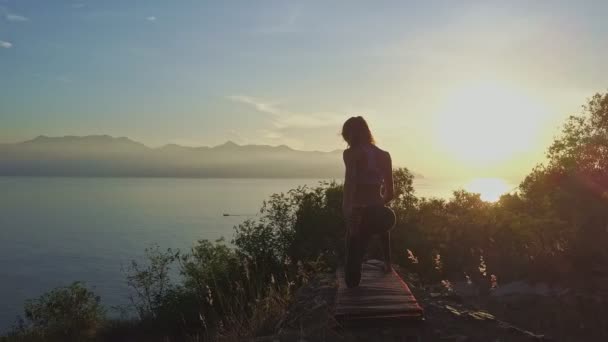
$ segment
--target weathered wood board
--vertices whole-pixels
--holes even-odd
[[[362,264],[360,286],[348,289],[344,281],[344,271],[342,267],[337,270],[338,287],[334,317],[339,321],[356,321],[373,320],[377,321],[383,319],[413,321],[422,320],[424,316],[423,312],[407,285],[394,270],[387,274],[382,269],[383,263],[376,260],[368,260]]]

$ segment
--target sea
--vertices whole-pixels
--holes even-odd
[[[133,260],[142,261],[145,248],[157,245],[164,248],[187,250],[199,239],[215,240],[224,237],[229,244],[236,226],[247,219],[256,217],[264,200],[274,193],[286,192],[300,185],[317,186],[321,179],[188,179],[166,178],[120,178],[0,177],[0,332],[8,330],[15,322],[18,315],[23,315],[23,305],[27,299],[35,298],[55,287],[68,285],[75,281],[82,281],[99,296],[112,315],[112,307],[128,304],[128,288],[126,284],[125,267]],[[428,197],[447,197],[458,184],[454,182],[434,182],[421,178],[414,183],[417,195]]]

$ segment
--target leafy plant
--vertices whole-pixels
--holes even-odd
[[[68,286],[56,288],[44,294],[38,298],[27,301],[24,308],[25,317],[20,322],[13,334],[14,338],[21,336],[25,339],[38,340],[84,341],[93,338],[102,325],[105,318],[105,312],[100,303],[100,297],[96,295],[79,282],[75,282]]]

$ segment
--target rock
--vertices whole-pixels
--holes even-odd
[[[460,335],[452,335],[448,336],[444,336],[440,337],[440,341],[461,342],[465,342],[470,341],[470,338],[468,336]]]
[[[472,312],[468,312],[468,315],[473,318],[479,320],[490,320],[492,321],[497,319],[492,315],[484,311],[474,311]]]
[[[550,288],[547,284],[543,283],[538,283],[533,285],[524,281],[517,281],[505,284],[496,289],[491,292],[491,296],[496,297],[503,297],[517,295],[525,295],[548,296],[553,295],[564,290],[562,289],[554,289]]]
[[[461,282],[456,282],[452,283],[453,291],[454,291],[456,295],[463,297],[478,297],[480,294],[480,290],[478,286],[471,283],[468,283],[463,281]]]
[[[445,309],[446,309],[451,313],[457,316],[461,316],[464,312],[462,312],[456,308],[452,306],[448,305],[445,305]]]
[[[252,342],[280,342],[280,339],[276,336],[261,336],[263,337],[258,337],[253,339]]]

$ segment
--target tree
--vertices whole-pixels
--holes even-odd
[[[83,341],[93,337],[103,322],[105,313],[100,303],[100,297],[96,295],[79,282],[75,282],[68,286],[54,289],[33,300],[29,300],[25,306],[25,317],[26,321],[22,323],[21,329],[27,334],[35,333],[51,340],[76,341]]]
[[[561,135],[554,140],[547,153],[548,164],[537,166],[521,185],[522,195],[530,204],[529,209],[542,212],[545,217],[555,217],[566,223],[561,231],[556,232],[554,228],[550,235],[554,238],[549,243],[556,252],[564,251],[577,261],[578,266],[587,269],[595,264],[608,262],[608,254],[605,247],[608,242],[608,182],[608,94],[595,94],[583,108],[582,114],[570,116],[564,125]]]

